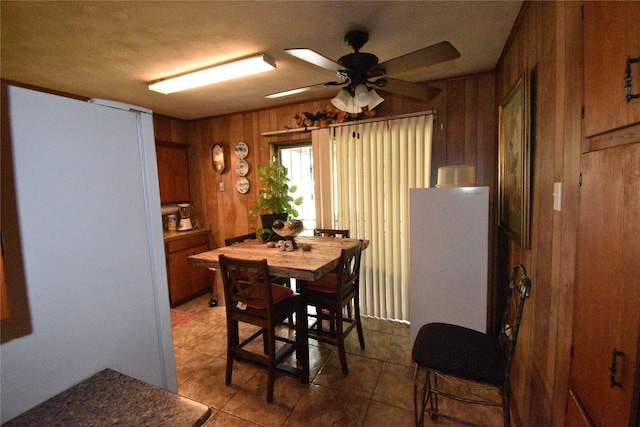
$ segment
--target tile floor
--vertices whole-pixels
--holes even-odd
[[[266,370],[247,363],[235,362],[231,386],[225,385],[226,351],[226,320],[224,307],[209,308],[209,295],[203,295],[176,308],[197,314],[194,320],[173,329],[174,348],[179,394],[207,404],[212,408],[212,414],[204,427],[225,426],[355,426],[370,427],[374,426],[395,427],[414,425],[413,406],[413,377],[414,371],[409,344],[409,324],[362,317],[366,348],[360,349],[355,331],[348,336],[347,357],[350,373],[343,377],[336,348],[310,340],[310,366],[311,372],[309,384],[302,384],[298,379],[283,375],[276,378],[273,403],[266,403]],[[501,409],[464,404],[462,409],[450,408],[459,414],[480,424],[488,426],[501,425]],[[457,424],[448,421],[427,419],[426,425],[452,426]]]

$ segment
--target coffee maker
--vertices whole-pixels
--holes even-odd
[[[192,208],[191,204],[187,203],[181,203],[177,205],[180,217],[177,229],[179,231],[185,231],[193,229],[192,224],[190,217],[192,213]]]

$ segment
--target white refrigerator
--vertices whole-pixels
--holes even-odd
[[[421,326],[431,322],[451,323],[486,333],[487,322],[488,238],[488,187],[455,187],[451,188],[410,189],[410,333],[411,347]]]
[[[3,343],[0,349],[2,423],[8,420],[105,368],[110,368],[172,391],[177,391],[167,284],[152,116],[150,110],[111,102],[92,103],[10,86],[8,90],[8,131],[11,141],[19,231],[32,331],[28,335]]]

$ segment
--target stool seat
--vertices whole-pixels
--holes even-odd
[[[457,325],[441,323],[430,323],[421,327],[414,343],[412,354],[414,362],[423,367],[428,367],[433,370],[447,373],[463,379],[471,380],[497,386],[503,385],[505,378],[505,367],[500,344],[498,339],[483,333]]]
[[[413,344],[412,357],[416,365],[414,376],[414,407],[416,427],[424,426],[425,412],[434,420],[440,417],[469,425],[474,425],[441,412],[439,406],[439,397],[472,404],[495,406],[502,406],[504,427],[510,427],[510,384],[509,377],[525,301],[529,295],[531,282],[523,265],[519,264],[513,268],[509,284],[504,312],[498,336],[494,336],[459,325],[435,322],[423,325],[420,329]],[[500,401],[477,395],[468,395],[455,388],[441,387],[439,383],[448,384],[452,378],[456,378],[478,384],[499,391]],[[424,386],[419,384],[422,380],[421,370],[427,371],[424,377]]]

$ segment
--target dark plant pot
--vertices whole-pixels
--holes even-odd
[[[261,216],[262,227],[266,229],[272,230],[272,225],[275,220],[279,219],[286,222],[288,218],[288,213],[279,213],[277,214],[266,214]],[[277,241],[283,238],[274,233],[271,233],[271,237],[264,238],[272,241]]]

